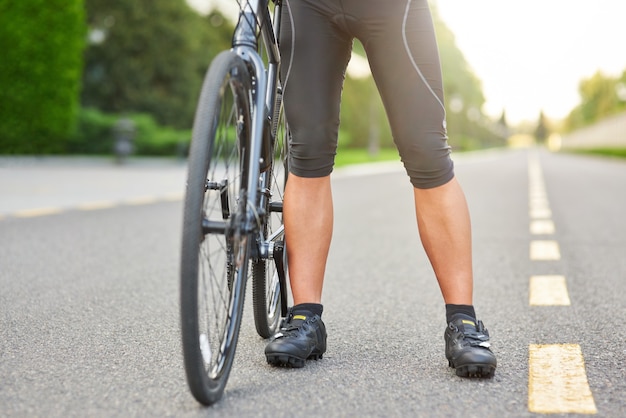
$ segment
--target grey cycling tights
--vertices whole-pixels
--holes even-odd
[[[300,177],[324,177],[332,172],[337,145],[340,103],[345,72],[351,53],[353,38],[359,39],[365,48],[373,76],[382,98],[390,124],[394,140],[412,184],[418,188],[433,188],[447,183],[454,175],[446,131],[441,68],[432,20],[427,0],[284,0],[280,45],[282,60],[281,77],[283,81],[285,110],[292,134],[290,162],[290,170]]]

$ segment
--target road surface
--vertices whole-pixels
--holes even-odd
[[[324,318],[329,332],[328,351],[323,359],[296,371],[269,367],[263,358],[264,341],[256,336],[248,301],[234,368],[222,401],[210,408],[199,406],[187,390],[181,359],[178,310],[178,269],[184,164],[176,163],[114,167],[108,163],[88,164],[0,164],[0,416],[15,417],[388,417],[528,417],[543,413],[620,417],[625,415],[626,295],[626,165],[625,161],[549,153],[541,149],[489,151],[455,156],[457,175],[465,190],[472,215],[473,229],[476,310],[491,334],[499,365],[493,380],[462,380],[448,367],[443,353],[444,311],[442,298],[417,236],[410,185],[399,164],[339,170],[334,174],[335,228],[324,293]]]

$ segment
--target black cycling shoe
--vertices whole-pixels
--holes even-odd
[[[279,330],[265,348],[265,354],[268,363],[273,365],[300,368],[304,366],[305,360],[310,359],[316,360],[321,359],[326,350],[326,344],[327,336],[325,326],[319,315],[306,315],[299,313],[295,313],[290,309]]]
[[[463,377],[478,377],[489,378],[494,375],[497,364],[496,357],[490,349],[489,336],[488,332],[484,327],[482,321],[477,321],[470,317],[465,315],[455,315],[452,319],[445,331],[444,337],[446,344],[446,356],[449,362],[449,366],[456,369],[456,375]]]

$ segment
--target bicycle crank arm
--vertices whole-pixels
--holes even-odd
[[[228,179],[224,179],[220,182],[213,181],[207,180],[205,186],[205,190],[216,190],[220,192],[220,198],[222,214],[222,218],[226,220],[231,216],[230,207],[230,200]]]
[[[273,254],[273,258],[276,266],[276,270],[278,275],[281,295],[284,295],[281,298],[281,310],[282,316],[286,316],[288,309],[287,303],[288,303],[286,295],[287,295],[285,267],[284,262],[284,253],[285,249],[283,241],[276,241],[274,245]]]

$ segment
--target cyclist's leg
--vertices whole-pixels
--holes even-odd
[[[414,188],[416,214],[421,240],[434,270],[446,304],[465,305],[472,305],[473,281],[472,268],[471,235],[470,218],[464,194],[457,180],[454,178],[447,183],[436,188],[424,189]]]
[[[330,21],[331,12],[318,2],[296,1],[285,1],[283,27],[281,34],[282,76],[284,83],[284,105],[292,136],[290,146],[290,175],[286,186],[284,204],[285,230],[288,253],[290,280],[294,303],[320,303],[325,268],[332,232],[333,210],[329,176],[333,166],[338,134],[340,101],[345,68],[350,57],[352,38],[341,31]]]
[[[414,188],[416,212],[422,242],[432,264],[446,303],[472,305],[472,282],[471,239],[469,227],[469,216],[463,193],[454,175],[446,133],[441,72],[434,30],[427,2],[418,0],[407,3],[397,1],[396,10],[386,9],[393,17],[387,16],[383,22],[387,30],[366,32],[363,42],[369,57],[373,73],[387,111],[394,138]]]
[[[305,303],[314,303],[321,304],[322,288],[327,258],[331,240],[333,224],[333,216],[332,197],[330,183],[330,176],[318,178],[307,178],[290,175],[286,188],[284,203],[284,217],[288,254],[290,279],[294,305]]]
[[[445,331],[446,357],[459,376],[492,376],[496,367],[496,358],[489,348],[489,336],[481,321],[477,321],[472,302],[472,290],[473,286],[470,220],[464,194],[455,177],[446,135],[441,72],[435,36],[427,0],[406,0],[404,11],[385,9],[389,13],[396,13],[396,25],[388,30],[369,32],[365,44],[375,78],[387,110],[395,140],[414,188],[416,213],[421,239],[434,270],[446,303],[447,326]]]
[[[286,15],[281,35],[281,51],[284,62],[281,71],[284,88],[284,103],[288,122],[292,133],[289,164],[290,174],[286,186],[283,210],[290,281],[295,304],[280,331],[264,350],[269,364],[303,367],[306,359],[320,359],[326,350],[326,330],[321,318],[321,296],[326,263],[332,232],[333,213],[330,177],[336,152],[341,92],[345,68],[349,59],[352,41],[350,37],[342,34],[332,22],[324,5],[317,1],[300,0],[292,2],[285,0]]]

